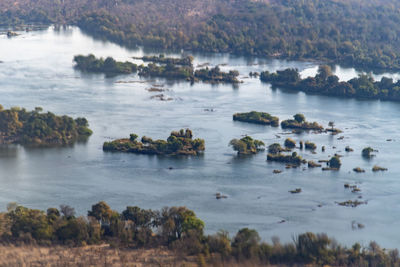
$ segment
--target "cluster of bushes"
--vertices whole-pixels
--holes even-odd
[[[239,74],[239,72],[235,70],[232,70],[227,73],[226,72],[222,72],[218,66],[215,67],[210,69],[207,67],[204,69],[199,69],[194,72],[194,79],[212,83],[239,83],[239,80],[236,78]]]
[[[166,57],[162,54],[158,55],[160,56],[144,56],[136,59],[140,59],[144,61],[145,62],[151,62],[163,64],[180,65],[184,66],[188,66],[192,67],[193,57],[194,56],[188,56],[181,58],[170,58]]]
[[[94,55],[90,54],[88,56],[78,55],[74,57],[75,67],[80,70],[86,72],[103,73],[109,76],[120,74],[128,74],[138,72],[138,76],[151,77],[160,77],[164,78],[189,80],[193,82],[196,81],[201,81],[215,83],[238,83],[239,81],[236,77],[240,74],[236,71],[222,72],[218,66],[210,69],[206,68],[194,71],[191,63],[193,58],[190,56],[181,59],[171,58],[166,58],[161,56],[157,57],[141,57],[145,61],[150,61],[160,63],[160,66],[154,63],[150,63],[146,66],[142,65],[139,66],[130,62],[119,62],[109,56],[105,60],[102,58],[97,59]]]
[[[262,241],[257,231],[246,228],[240,229],[232,239],[226,231],[220,231],[215,234],[206,236],[203,232],[205,224],[193,212],[185,207],[166,207],[160,210],[148,210],[135,206],[129,206],[120,213],[111,209],[104,201],[94,204],[86,216],[77,217],[73,208],[63,205],[58,208],[49,208],[46,212],[13,204],[8,206],[8,212],[0,214],[0,237],[2,242],[14,242],[35,243],[48,245],[53,244],[80,245],[106,243],[119,247],[142,248],[154,248],[164,246],[176,250],[185,255],[198,255],[203,262],[214,264],[244,263],[249,262],[261,265],[295,265],[368,266],[396,266],[400,264],[398,249],[386,250],[381,248],[374,242],[363,248],[356,242],[350,249],[340,245],[325,234],[316,234],[308,232],[295,237],[291,243],[281,244],[278,238],[273,238],[272,244]]]
[[[394,82],[392,78],[382,77],[380,81],[375,81],[370,75],[362,74],[346,82],[339,82],[339,78],[335,75],[333,75],[330,66],[319,66],[318,74],[314,77],[309,77],[304,79],[300,79],[300,75],[297,69],[288,69],[275,72],[277,73],[262,72],[260,76],[261,81],[268,82],[275,86],[301,91],[308,93],[346,97],[354,97],[366,99],[375,99],[400,101],[400,81]]]
[[[288,129],[307,130],[311,130],[322,131],[324,128],[316,122],[307,122],[305,116],[302,114],[295,114],[297,115],[293,115],[294,119],[285,120],[281,122],[281,127],[284,129]]]
[[[293,154],[288,155],[280,153],[275,154],[271,153],[268,153],[267,157],[267,161],[273,161],[291,164],[298,165],[299,165],[306,162],[302,157],[295,152],[291,153]]]
[[[127,61],[125,62],[119,62],[111,57],[107,57],[105,60],[102,58],[97,59],[92,53],[87,56],[79,55],[75,56],[73,60],[76,64],[76,68],[80,70],[85,72],[104,73],[108,75],[126,74],[135,73],[138,69],[137,65]]]
[[[239,155],[248,154],[254,154],[261,150],[263,150],[265,145],[262,141],[254,139],[250,136],[246,136],[240,139],[232,139],[229,144],[231,145],[234,150],[238,152]]]
[[[233,116],[233,120],[236,121],[246,122],[265,125],[270,125],[274,127],[278,127],[279,125],[279,118],[271,115],[268,113],[263,112],[251,111],[252,112],[238,113],[234,114]]]
[[[103,147],[103,151],[114,151],[144,154],[173,155],[196,155],[205,150],[205,143],[203,139],[193,139],[192,131],[188,129],[184,130],[182,129],[179,131],[172,131],[167,140],[153,140],[149,137],[143,136],[139,142],[137,139],[139,135],[131,134],[129,138],[123,139],[119,139],[109,142],[104,142]]]
[[[85,140],[93,133],[88,127],[88,121],[84,118],[80,118],[74,119],[67,116],[57,116],[50,112],[42,113],[42,108],[38,107],[34,110],[29,112],[22,108],[16,107],[9,109],[4,109],[0,104],[0,144],[7,144],[40,145],[62,145],[71,144],[77,141]]]

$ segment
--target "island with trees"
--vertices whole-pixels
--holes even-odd
[[[281,122],[281,125],[282,129],[286,129],[305,130],[323,131],[324,128],[316,122],[307,122],[305,116],[302,114],[296,114],[292,117],[294,117],[294,119],[285,120]]]
[[[265,145],[264,142],[253,138],[249,136],[246,136],[240,139],[232,139],[229,144],[236,152],[237,150],[238,155],[252,154],[256,154],[258,152],[262,150],[264,150]]]
[[[167,140],[153,140],[149,137],[143,136],[139,142],[137,134],[131,134],[129,138],[119,139],[109,142],[104,142],[103,147],[103,151],[120,152],[124,152],[141,154],[160,155],[197,155],[205,150],[205,144],[204,140],[199,138],[193,139],[193,135],[190,129],[182,129],[179,131],[172,131]]]
[[[270,125],[274,127],[278,127],[279,125],[279,118],[271,115],[268,113],[264,112],[250,111],[252,112],[239,113],[235,113],[233,116],[233,120],[236,121],[246,122],[251,123],[265,125]]]
[[[211,68],[205,68],[194,70],[192,64],[184,64],[178,60],[191,61],[191,57],[182,59],[168,58],[152,57],[144,57],[140,58],[151,62],[146,66],[144,65],[138,65],[131,62],[121,62],[117,61],[111,57],[104,58],[96,58],[94,55],[90,54],[88,56],[80,55],[76,55],[73,60],[75,63],[75,68],[83,72],[96,73],[103,73],[107,76],[113,76],[121,74],[129,74],[137,72],[139,76],[147,77],[160,78],[183,80],[194,82],[202,81],[203,82],[216,84],[221,83],[229,83],[236,84],[241,82],[237,78],[239,74],[235,69],[228,72],[222,72],[218,66]],[[173,64],[176,60],[179,64]],[[160,64],[153,63],[155,62],[160,63]]]
[[[74,119],[68,116],[58,116],[50,112],[44,113],[43,114],[41,106],[32,111],[28,111],[23,108],[15,107],[8,109],[4,109],[0,104],[0,144],[9,144],[32,145],[46,146],[59,145],[69,145],[79,141],[84,141],[93,133],[88,127],[88,121],[84,118],[80,118]]]
[[[179,58],[165,57],[165,55],[163,54],[159,54],[161,55],[155,56],[154,56],[133,57],[134,59],[138,59],[146,62],[150,62],[164,64],[187,66],[192,67],[194,58],[193,56],[187,56]]]
[[[280,87],[296,91],[302,91],[306,93],[343,97],[353,97],[363,99],[375,99],[396,101],[400,101],[400,81],[394,82],[393,78],[382,77],[380,81],[376,81],[369,75],[365,74],[361,74],[357,77],[345,82],[340,82],[338,77],[332,74],[332,70],[329,66],[323,65],[319,67],[318,72],[315,77],[309,77],[301,79],[298,69],[291,69],[279,70],[274,73],[270,73],[267,71],[261,73],[260,77],[261,81],[271,83],[272,86],[276,87]]]

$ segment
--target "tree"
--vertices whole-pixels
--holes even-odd
[[[88,216],[91,216],[95,218],[99,221],[101,225],[106,224],[110,224],[110,220],[113,213],[111,209],[108,205],[108,204],[103,201],[101,201],[94,205],[92,205],[92,209],[89,211],[88,212]]]
[[[242,228],[244,229],[240,229],[236,235],[232,244],[233,254],[239,259],[243,257],[249,259],[258,254],[258,243],[259,243],[261,239],[257,232],[258,231],[252,230],[254,229]]]
[[[68,205],[60,205],[60,210],[64,217],[67,218],[67,219],[75,216],[75,209],[71,207]]]
[[[331,127],[331,128],[333,132],[335,124],[334,121],[329,121],[328,126]]]
[[[329,165],[332,169],[333,168],[339,169],[341,166],[341,162],[339,157],[337,156],[333,156],[329,161]]]
[[[321,65],[320,67],[319,65],[318,71],[316,76],[316,80],[325,82],[326,81],[328,77],[332,76],[332,70],[330,66],[326,65]]]
[[[292,140],[294,139],[288,138],[287,138],[284,143],[285,147],[290,148],[295,148],[296,144],[296,141]]]
[[[304,115],[299,113],[297,114],[296,114],[293,116],[295,121],[299,123],[302,123],[306,121],[306,119]]]

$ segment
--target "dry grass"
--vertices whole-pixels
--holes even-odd
[[[86,266],[110,266],[123,267],[133,266],[137,267],[146,266],[183,266],[187,267],[194,266],[198,266],[196,257],[180,257],[170,250],[164,249],[125,249],[111,248],[107,245],[97,245],[71,248],[63,246],[46,247],[27,245],[21,246],[7,245],[0,245],[0,266],[17,266],[22,267],[33,266]]]

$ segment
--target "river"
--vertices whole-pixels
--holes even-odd
[[[400,167],[399,163],[400,121],[399,117],[400,103],[377,101],[364,101],[289,92],[271,87],[247,76],[250,71],[274,70],[295,67],[302,71],[303,76],[314,75],[317,69],[316,63],[273,60],[232,56],[225,54],[195,54],[194,66],[208,62],[212,66],[222,63],[221,70],[238,69],[243,83],[237,86],[165,81],[140,78],[136,75],[124,75],[106,79],[102,74],[90,75],[74,70],[72,60],[74,55],[92,53],[97,56],[112,56],[118,60],[126,60],[146,54],[142,49],[130,50],[111,43],[93,39],[74,27],[57,29],[51,28],[41,31],[23,32],[13,39],[0,35],[0,83],[1,103],[5,108],[20,106],[29,109],[40,106],[59,115],[82,116],[87,118],[94,133],[87,143],[63,148],[26,148],[19,146],[9,146],[0,148],[0,210],[6,210],[7,203],[14,201],[27,207],[43,209],[67,204],[75,208],[78,215],[85,215],[92,205],[101,200],[105,201],[114,209],[121,211],[130,204],[152,209],[182,205],[194,210],[199,217],[205,221],[207,234],[223,229],[228,230],[233,236],[239,228],[247,227],[256,229],[264,240],[269,241],[272,236],[279,236],[282,241],[292,241],[292,236],[307,231],[327,233],[346,245],[358,242],[365,246],[373,239],[386,248],[400,247],[399,223],[400,219]],[[281,163],[266,163],[266,152],[247,157],[238,157],[228,144],[231,139],[238,138],[246,134],[263,141],[267,144],[284,141],[285,137],[317,143],[317,155],[304,151],[297,151],[307,159],[327,159],[335,153],[343,154],[342,167],[338,172],[324,172],[319,169],[286,169]],[[131,132],[165,140],[171,131],[190,127],[196,137],[205,138],[206,150],[202,157],[179,158],[102,152],[102,142],[129,136]],[[337,136],[310,133],[283,135],[281,129],[232,121],[232,114],[252,110],[268,112],[284,120],[299,112],[304,114],[309,121],[316,121],[326,126],[330,120],[345,132]],[[355,69],[337,67],[333,69],[341,80],[347,80],[359,74]],[[338,206],[335,202],[357,199],[358,195],[369,204],[354,208]],[[150,97],[159,94],[145,90],[155,85],[168,89],[163,93],[173,101],[161,101]],[[379,150],[376,157],[368,161],[361,157],[361,150],[368,145]],[[357,183],[362,191],[356,194],[343,187],[344,183]],[[371,169],[374,164],[388,168],[387,172],[372,173]],[[228,195],[227,199],[215,200],[216,191]],[[351,170],[355,167],[365,168],[366,172],[359,175]],[[303,193],[291,194],[287,191],[302,187]],[[365,225],[364,229],[353,229],[354,222]],[[355,150],[351,153],[345,153],[344,148],[348,145]],[[272,174],[274,169],[283,170],[281,174]],[[398,79],[400,75],[396,74],[384,74]],[[321,152],[321,145],[326,145],[326,152]],[[168,52],[165,56],[180,56]]]

